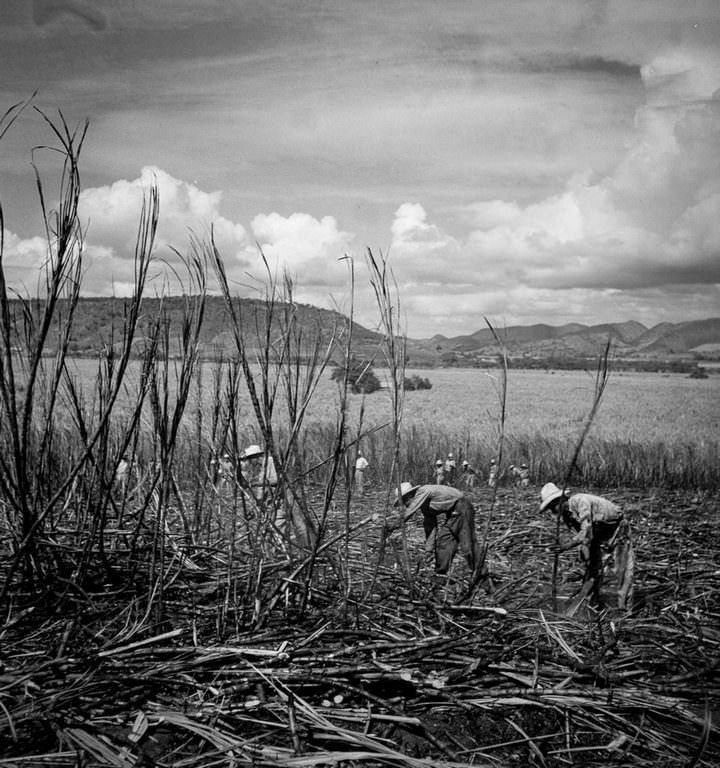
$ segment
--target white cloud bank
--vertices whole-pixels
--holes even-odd
[[[559,323],[576,318],[664,320],[668,294],[656,290],[662,286],[682,300],[671,320],[684,319],[690,308],[694,317],[718,314],[720,271],[720,57],[712,52],[701,55],[674,52],[659,56],[641,69],[648,100],[636,113],[634,140],[612,174],[596,180],[589,171],[575,175],[559,193],[526,207],[507,200],[480,201],[466,206],[461,212],[469,231],[460,239],[428,221],[427,213],[419,203],[405,203],[397,209],[392,227],[392,255],[395,271],[403,284],[407,313],[426,317],[425,329],[464,332],[481,327],[483,314],[493,314],[511,322],[553,321],[550,309]]]
[[[257,281],[266,277],[259,250],[263,253],[273,273],[279,276],[284,270],[297,282],[297,299],[325,306],[332,305],[331,295],[344,292],[348,284],[348,268],[341,258],[349,252],[354,235],[341,230],[332,215],[317,219],[306,213],[294,213],[285,217],[276,212],[255,215],[251,223],[252,237],[241,224],[232,222],[220,214],[221,192],[204,192],[194,184],[179,180],[159,168],[147,166],[134,180],[119,180],[109,185],[83,190],[79,203],[79,215],[85,234],[85,271],[83,289],[85,295],[128,295],[133,289],[134,254],[138,223],[144,199],[153,185],[159,190],[160,214],[154,252],[156,259],[150,271],[150,291],[176,293],[180,288],[176,276],[186,274],[175,251],[189,254],[191,237],[208,241],[211,227],[214,241],[224,259],[231,288],[243,294]],[[23,239],[6,230],[5,265],[9,281],[25,293],[34,294],[40,270],[46,259],[47,243],[42,237]]]

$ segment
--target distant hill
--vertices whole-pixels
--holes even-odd
[[[304,304],[276,304],[273,311],[271,326],[268,334],[268,309],[264,301],[257,299],[233,299],[235,313],[239,317],[245,343],[251,348],[264,345],[266,336],[273,341],[279,337],[283,323],[287,323],[287,312],[293,312],[305,343],[309,344],[318,336],[327,344],[335,333],[339,340],[346,338],[349,330],[348,318],[339,312]],[[69,350],[71,355],[94,356],[110,345],[117,347],[121,344],[123,321],[129,302],[128,298],[80,298],[75,312]],[[224,299],[218,296],[208,296],[206,302],[200,338],[201,352],[206,357],[228,356],[234,354],[235,344],[230,318]],[[136,346],[140,346],[161,306],[168,326],[172,350],[178,349],[187,297],[175,296],[162,299],[144,298],[138,329]],[[353,345],[359,351],[375,351],[382,336],[354,322],[352,328]],[[67,313],[67,306],[60,301],[57,316],[64,317]],[[20,306],[18,301],[12,303],[20,328]]]
[[[661,335],[655,334],[652,341],[644,341],[644,334],[637,341],[644,352],[653,352],[667,354],[678,354],[690,351],[707,344],[714,344],[720,342],[720,317],[698,321],[690,321],[666,327]]]
[[[557,326],[541,324],[495,328],[498,335],[503,341],[513,365],[534,367],[545,362],[556,366],[561,361],[583,360],[597,357],[610,337],[616,359],[631,361],[720,358],[720,318],[709,319],[676,323],[664,322],[649,328],[636,321],[588,325],[573,323]],[[406,339],[410,367],[495,364],[499,349],[489,328],[482,328],[473,333],[450,337],[439,333],[428,339]],[[70,347],[70,354],[94,356],[110,344],[118,345],[128,300],[117,298],[81,298],[77,306]],[[326,344],[334,334],[344,339],[349,331],[347,317],[338,312],[304,304],[277,304],[269,333],[272,340],[278,338],[285,313],[292,310],[303,336],[308,342],[319,335]],[[222,297],[212,296],[207,299],[201,336],[202,354],[207,357],[232,356],[235,346],[227,308]],[[233,299],[235,310],[241,319],[246,341],[250,346],[262,345],[267,332],[268,309],[264,301],[257,299]],[[143,313],[139,326],[139,344],[162,303],[172,339],[180,338],[183,312],[188,297],[179,296],[162,299],[148,298],[143,301]],[[380,365],[382,335],[353,322],[352,330],[354,354],[363,359],[375,359]],[[13,302],[19,328],[21,319],[19,302]],[[64,317],[68,308],[60,303],[59,314]]]
[[[653,359],[710,354],[715,345],[720,344],[720,317],[674,324],[663,322],[649,329],[637,321],[610,323],[589,326],[573,323],[555,327],[544,324],[495,328],[496,332],[507,348],[510,358],[520,361],[594,357],[600,353],[610,337],[612,341],[615,357],[623,359]],[[439,334],[425,340],[416,340],[409,348],[422,360],[434,356],[446,364],[460,364],[491,359],[498,354],[498,346],[490,329],[481,329],[472,334],[449,337]]]

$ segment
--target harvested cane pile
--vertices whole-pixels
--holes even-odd
[[[21,594],[0,633],[0,766],[367,766],[481,766],[536,765],[711,766],[720,764],[718,724],[720,693],[720,543],[715,535],[720,517],[716,498],[697,501],[625,494],[625,502],[635,530],[637,555],[635,607],[631,614],[583,609],[568,619],[562,608],[579,584],[579,568],[567,555],[555,605],[550,593],[552,520],[527,511],[536,508],[535,490],[499,493],[489,553],[490,580],[470,600],[457,605],[464,575],[460,564],[449,578],[436,578],[414,565],[423,546],[417,526],[408,528],[409,574],[403,564],[401,543],[390,541],[379,568],[371,567],[379,530],[370,525],[319,557],[310,590],[303,573],[288,573],[281,558],[264,566],[284,587],[272,597],[258,594],[255,616],[237,615],[238,595],[228,594],[227,584],[241,585],[246,575],[242,556],[234,560],[231,582],[220,550],[198,549],[171,565],[176,575],[166,589],[162,619],[143,614],[142,590],[77,587],[58,614],[47,601],[23,612]],[[345,567],[355,580],[339,580],[333,552],[347,552]],[[486,498],[477,493],[480,520]],[[357,519],[373,505],[365,501]],[[351,584],[343,594],[337,584]]]

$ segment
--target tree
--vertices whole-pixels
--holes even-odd
[[[377,376],[374,372],[369,361],[361,361],[352,356],[347,363],[348,381],[351,392],[367,394],[374,392],[380,389],[381,385]],[[336,367],[332,374],[332,380],[341,382],[345,379],[346,369],[342,364]]]
[[[427,378],[423,378],[417,375],[413,375],[410,377],[405,377],[404,382],[404,389],[407,391],[424,390],[432,388],[432,384]]]

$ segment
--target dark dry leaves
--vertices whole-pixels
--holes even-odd
[[[369,553],[379,530],[370,528],[351,542],[346,569],[356,580],[346,602],[341,597],[337,562],[322,561],[305,616],[299,617],[301,579],[292,583],[263,628],[248,629],[246,613],[223,601],[224,562],[197,551],[192,557],[203,569],[182,571],[166,593],[166,613],[160,626],[144,615],[141,591],[71,593],[59,615],[45,602],[23,616],[19,594],[0,639],[0,765],[319,766],[566,765],[709,766],[720,763],[718,730],[720,635],[720,564],[717,498],[690,505],[685,497],[627,495],[638,546],[638,583],[633,614],[585,611],[570,619],[554,609],[549,590],[552,557],[546,550],[554,535],[551,521],[536,514],[534,494],[502,491],[496,513],[490,559],[494,590],[480,589],[469,608],[453,604],[465,571],[458,565],[449,583],[412,567],[409,581],[397,561],[402,547],[390,545],[370,594],[363,592],[373,577]],[[571,554],[563,557],[561,596],[571,594],[580,572]],[[417,526],[409,528],[411,554],[417,558],[422,544]],[[481,516],[485,498],[483,489],[476,495]],[[239,582],[246,576],[240,561],[235,567]],[[367,514],[369,501],[356,514]]]

